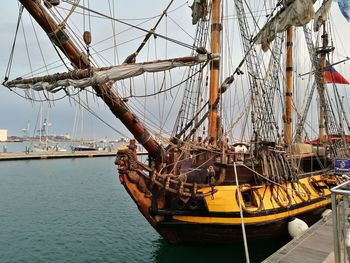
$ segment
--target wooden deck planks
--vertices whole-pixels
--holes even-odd
[[[267,263],[273,263],[277,262],[284,263],[319,263],[325,261],[329,254],[333,252],[334,248],[333,241],[332,218],[329,216],[323,219],[322,219],[311,227],[303,235],[299,237],[294,239],[287,244],[262,262]]]

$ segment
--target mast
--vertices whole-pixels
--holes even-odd
[[[326,25],[324,21],[323,23],[322,46],[320,65],[321,70],[320,79],[319,84],[320,82],[319,91],[320,100],[319,131],[319,144],[323,144],[324,142],[325,128],[325,88],[324,83],[325,75],[326,61],[326,57],[328,41],[328,35],[326,31]]]
[[[150,156],[158,160],[162,158],[164,149],[158,144],[137,117],[132,113],[128,107],[118,96],[112,88],[112,85],[102,84],[104,85],[94,85],[92,87],[100,98],[105,102],[112,112],[127,128],[145,148],[149,152]],[[91,67],[87,56],[76,47],[64,30],[64,25],[58,25],[57,23],[43,7],[39,1],[27,0],[19,0],[23,6],[27,9],[30,14],[38,23],[47,34],[50,39],[65,55],[71,62],[75,68],[82,69],[86,69]]]
[[[218,107],[218,100],[219,80],[219,76],[220,58],[218,57],[211,61],[210,68],[210,84],[209,103],[208,132],[209,140],[216,144],[217,139],[218,135],[217,131]],[[212,3],[211,33],[211,53],[216,54],[220,54],[220,32],[222,28],[220,14],[220,8],[221,0],[213,0]]]
[[[293,50],[293,28],[291,25],[287,30],[287,50],[286,73],[286,80],[285,107],[284,130],[284,140],[289,150],[292,142],[292,103],[293,81],[293,60],[292,56]]]

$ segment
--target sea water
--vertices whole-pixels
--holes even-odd
[[[243,245],[170,245],[148,224],[122,186],[119,181],[112,156],[101,158],[39,160],[21,161],[0,161],[0,262],[125,262],[130,263],[147,262],[211,262],[245,262]],[[250,247],[251,262],[259,262],[283,244],[279,241],[271,241],[260,245]]]

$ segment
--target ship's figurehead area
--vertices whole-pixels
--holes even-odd
[[[132,154],[129,148],[125,146],[123,146],[118,150],[115,162],[115,164],[117,167],[119,174],[127,173],[132,167]]]

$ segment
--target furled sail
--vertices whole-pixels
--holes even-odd
[[[296,1],[291,1],[272,18],[260,31],[253,40],[255,44],[261,44],[264,51],[267,51],[271,42],[275,39],[277,33],[284,31],[290,26],[304,26],[314,18],[315,14],[313,5],[315,0],[294,0]]]
[[[325,0],[322,5],[317,11],[315,15],[314,24],[314,28],[313,26],[314,31],[318,31],[322,24],[327,20],[329,11],[332,3],[332,0]]]
[[[191,7],[192,11],[192,24],[195,25],[201,19],[203,19],[204,20],[208,14],[208,9],[209,9],[208,5],[207,0],[194,0],[194,1]]]
[[[94,85],[98,85],[106,83],[110,81],[116,81],[137,76],[147,72],[157,72],[169,70],[177,67],[192,66],[201,63],[207,62],[217,55],[200,54],[193,57],[186,57],[167,60],[144,63],[130,64],[123,64],[118,66],[96,69],[97,68],[79,70],[75,70],[70,72],[26,79],[16,79],[3,84],[9,88],[14,87],[25,89],[32,89],[38,91],[45,90],[54,93],[60,90],[64,87],[72,86],[78,88],[85,88]]]

